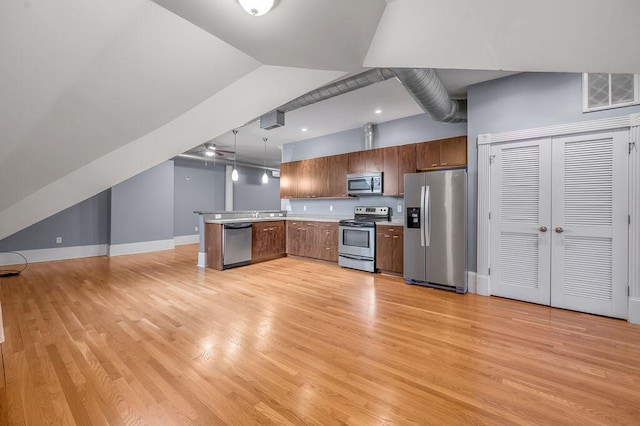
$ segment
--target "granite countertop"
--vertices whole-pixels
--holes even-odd
[[[218,224],[241,222],[251,222],[276,221],[304,221],[327,222],[332,222],[336,223],[344,219],[350,219],[354,216],[323,215],[294,215],[296,216],[276,217],[255,217],[235,218],[223,219],[205,220],[205,223]],[[391,221],[378,222],[379,225],[388,225],[403,226],[403,216],[395,218],[393,216]]]

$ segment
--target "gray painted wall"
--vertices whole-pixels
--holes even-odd
[[[467,130],[465,123],[451,124],[446,124],[434,121],[426,113],[378,124],[374,128],[374,147],[384,147],[439,139],[456,136],[465,135]],[[362,127],[337,133],[287,144],[283,145],[283,161],[293,161],[356,151],[364,149],[364,132]],[[353,199],[318,199],[282,200],[282,209],[291,209],[289,214],[320,214],[327,215],[331,214],[352,216],[354,207],[361,205],[393,206],[394,215],[403,215],[397,212],[397,206],[402,204],[403,198],[395,197],[367,196]],[[329,210],[332,205],[333,211]]]
[[[264,172],[263,169],[244,167],[238,166],[239,180],[233,183],[234,187],[233,192],[234,198],[233,202],[234,210],[280,210],[279,179],[271,177],[269,172],[269,180],[268,184],[262,184],[261,179]]]
[[[18,251],[51,248],[57,248],[90,245],[108,244],[109,240],[110,208],[110,190],[106,190],[84,201],[66,209],[56,214],[10,236],[0,240],[0,251]],[[62,237],[62,244],[55,244],[56,237]]]
[[[174,214],[174,164],[172,159],[160,164],[126,181],[115,186],[111,190],[111,245],[150,241],[164,240],[173,238]]]
[[[463,135],[467,133],[466,123],[446,124],[434,121],[426,113],[374,125],[374,147],[385,147],[413,143]],[[283,145],[282,161],[286,162],[339,154],[357,151],[364,149],[364,131],[361,127],[332,134],[291,143]]]
[[[195,229],[198,225],[198,216],[192,212],[196,211],[205,211],[224,210],[225,170],[225,165],[215,165],[192,161],[175,159],[174,164],[174,236],[180,236],[198,234]]]
[[[547,126],[619,116],[640,112],[640,106],[613,109],[605,111],[582,113],[582,75],[573,73],[524,73],[471,86],[468,89],[468,163],[469,180],[468,203],[468,227],[469,243],[468,248],[469,270],[476,271],[477,217],[477,149],[476,142],[478,134],[494,133]]]

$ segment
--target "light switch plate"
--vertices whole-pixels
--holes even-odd
[[[397,212],[400,213],[402,212],[402,205],[397,205]]]
[[[215,219],[221,219],[222,217],[222,215],[220,214],[215,214]]]
[[[56,244],[61,244],[62,242],[62,237],[56,237]]]
[[[329,211],[333,211],[333,205],[329,205]]]

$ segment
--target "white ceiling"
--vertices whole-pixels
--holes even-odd
[[[248,16],[234,0],[82,0],[0,1],[0,239],[129,178],[196,145],[219,136],[308,91],[366,67],[429,67],[439,69],[473,70],[608,71],[640,72],[640,58],[632,48],[640,37],[640,27],[635,23],[640,3],[634,0],[581,0],[518,2],[512,0],[462,1],[428,0],[280,0],[272,12],[262,17]],[[383,100],[382,110],[392,118],[415,113],[417,108],[393,80],[331,101],[286,114],[287,126],[268,135],[272,146],[300,138],[294,133],[303,125],[309,127],[308,137],[362,125],[366,121],[383,121],[382,117],[367,117],[368,105]],[[451,92],[458,94],[469,82],[498,76],[474,72],[442,71],[441,76]],[[261,153],[261,135],[242,130],[249,148],[254,141]]]
[[[421,109],[402,86],[397,79],[391,79],[361,89],[289,112],[285,114],[285,126],[270,130],[261,129],[258,120],[240,128],[237,136],[238,152],[238,161],[262,165],[264,158],[263,138],[267,136],[267,166],[278,167],[281,160],[281,151],[280,147],[284,144],[317,137],[359,127],[368,122],[376,124],[423,113]],[[452,97],[466,99],[466,89],[470,85],[514,74],[513,72],[467,70],[438,70],[437,72]],[[233,135],[230,131],[212,140],[217,146],[233,149]],[[202,155],[201,147],[190,152]],[[233,154],[226,157],[233,160]],[[378,115],[375,110],[382,110]]]

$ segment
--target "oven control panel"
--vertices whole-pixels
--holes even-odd
[[[406,228],[420,228],[420,207],[406,207]]]

